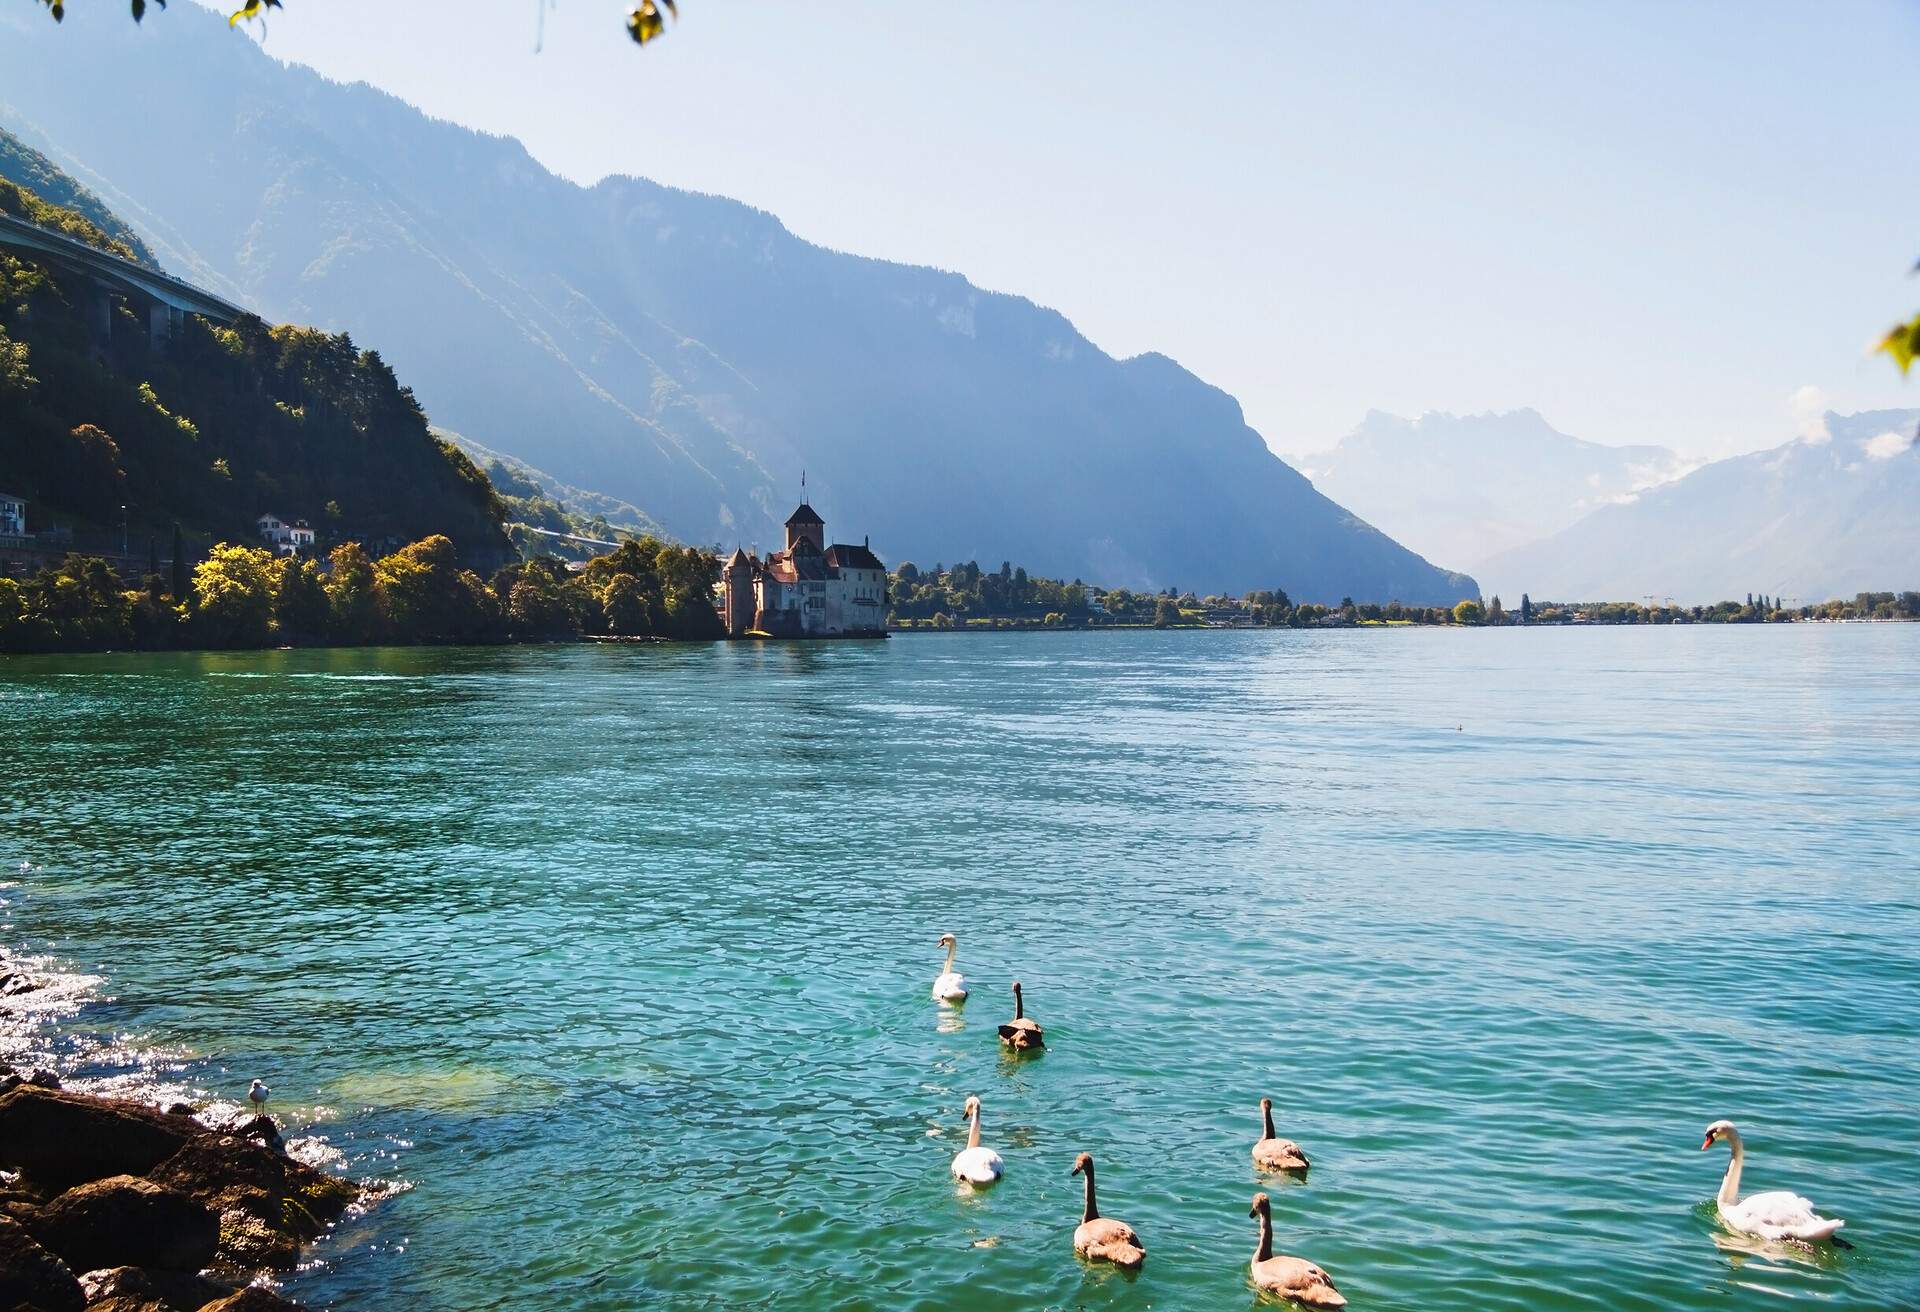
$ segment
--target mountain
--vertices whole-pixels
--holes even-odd
[[[1862,591],[1914,586],[1920,566],[1920,454],[1913,441],[1920,410],[1884,410],[1844,416],[1828,412],[1820,441],[1797,440],[1779,447],[1706,465],[1677,481],[1648,490],[1629,502],[1602,508],[1546,540],[1494,556],[1483,565],[1485,586],[1510,598],[1526,591],[1536,598],[1575,601],[1672,597],[1684,604],[1702,604],[1755,592],[1805,602],[1850,596]]]
[[[1552,535],[1596,509],[1682,475],[1695,465],[1660,446],[1613,447],[1585,441],[1557,431],[1532,409],[1462,416],[1432,411],[1412,421],[1374,410],[1331,450],[1300,458],[1300,464],[1317,488],[1426,556],[1471,566],[1499,552]]]
[[[574,484],[634,504],[689,542],[776,544],[805,470],[809,498],[841,536],[867,535],[893,560],[1015,559],[1040,572],[1138,588],[1285,589],[1301,600],[1388,599],[1439,605],[1476,592],[1473,580],[1437,568],[1324,497],[1267,449],[1232,398],[1160,355],[1113,360],[1057,313],[1015,296],[985,293],[956,274],[840,254],[795,238],[772,216],[736,202],[616,176],[586,188],[550,175],[518,143],[433,120],[387,94],[280,64],[197,5],[177,5],[137,26],[104,6],[81,5],[58,27],[24,5],[0,8],[0,122],[69,168],[127,218],[171,269],[272,317],[349,330],[407,377],[435,421]]]
[[[438,533],[449,535],[468,562],[485,568],[509,555],[498,498],[468,457],[430,435],[418,404],[376,353],[356,350],[346,338],[291,326],[269,327],[252,316],[220,329],[191,318],[164,344],[152,341],[140,316],[120,313],[104,334],[77,277],[23,253],[0,251],[0,473],[8,492],[25,497],[35,530],[121,528],[127,538],[166,540],[176,523],[194,536],[251,542],[261,512],[310,520],[328,540],[409,541]],[[86,217],[0,179],[0,210],[120,254],[128,249],[110,235],[118,220],[96,205]],[[72,196],[78,184],[42,172],[51,192]],[[0,133],[0,157],[14,144]]]
[[[151,268],[159,269],[158,262],[137,233],[107,207],[101,199],[43,155],[10,134],[0,130],[0,177],[48,206],[64,210],[82,220],[106,241],[100,241],[67,225],[69,233]]]

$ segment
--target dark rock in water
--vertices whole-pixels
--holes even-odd
[[[52,1090],[59,1090],[62,1086],[60,1078],[56,1072],[42,1068],[34,1071],[26,1082],[34,1087]]]
[[[22,973],[10,972],[0,977],[0,996],[15,996],[37,991],[45,986],[43,981]]]
[[[216,1302],[206,1305],[197,1312],[302,1312],[301,1305],[286,1299],[273,1291],[257,1286],[250,1286]]]
[[[168,1105],[164,1110],[168,1115],[192,1117],[197,1114],[197,1109],[191,1104],[181,1101],[177,1101]]]
[[[131,1266],[92,1271],[79,1278],[91,1312],[95,1312],[110,1301],[130,1311],[136,1307],[157,1307],[173,1312],[195,1312],[206,1304],[226,1297],[235,1292],[232,1287],[191,1272],[154,1270]]]
[[[56,1191],[89,1181],[122,1174],[142,1175],[177,1152],[191,1140],[207,1133],[198,1124],[139,1103],[99,1098],[27,1085],[0,1095],[0,1166],[21,1172],[32,1184]]]
[[[219,1257],[237,1266],[291,1269],[298,1261],[301,1244],[318,1236],[359,1195],[355,1185],[293,1160],[253,1140],[236,1135],[206,1136],[191,1141],[149,1173],[151,1181],[192,1197],[219,1215]]]
[[[278,1152],[284,1152],[284,1143],[277,1123],[270,1117],[264,1114],[258,1114],[238,1126],[233,1132],[239,1136],[255,1140]]]
[[[0,1308],[32,1308],[39,1312],[80,1312],[86,1300],[79,1282],[70,1268],[38,1243],[25,1229],[12,1219],[0,1217]]]
[[[24,1082],[23,1078],[9,1066],[0,1066],[0,1095],[10,1091]]]
[[[30,1227],[33,1237],[77,1271],[125,1265],[196,1272],[214,1260],[220,1235],[219,1223],[212,1211],[185,1194],[136,1177],[122,1175],[77,1186],[44,1205]]]

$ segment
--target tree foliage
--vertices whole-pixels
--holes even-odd
[[[578,570],[550,557],[508,565],[486,582],[460,564],[449,539],[433,535],[375,560],[356,543],[339,544],[326,561],[277,556],[260,547],[222,543],[195,569],[190,586],[151,574],[138,589],[129,589],[103,560],[77,555],[22,582],[0,577],[0,652],[437,643],[489,644],[565,639],[584,634],[708,641],[724,636],[711,595],[720,570],[713,554],[642,537]]]
[[[627,9],[625,24],[630,38],[637,44],[643,45],[665,34],[668,18],[678,19],[677,0],[638,0]],[[283,10],[282,0],[239,0],[240,7],[229,14],[229,26],[264,19],[268,12]],[[56,22],[62,21],[65,13],[65,0],[39,0]],[[129,0],[131,16],[136,23],[146,16],[149,0]],[[166,7],[167,0],[151,0],[162,9]],[[548,0],[537,0],[543,11]]]

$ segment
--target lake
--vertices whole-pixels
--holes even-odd
[[[879,643],[340,651],[37,658],[0,661],[8,765],[0,861],[42,866],[1,892],[0,942],[72,973],[25,1015],[8,1015],[0,1060],[54,1062],[87,1087],[238,1097],[256,1074],[274,1087],[274,1109],[351,1172],[405,1188],[323,1242],[287,1292],[331,1308],[1204,1308],[1250,1306],[1251,1194],[1271,1192],[1277,1248],[1325,1265],[1357,1309],[1679,1309],[1920,1307],[1920,625],[920,636]],[[1852,1250],[1808,1256],[1719,1237],[1710,1207],[1727,1155],[1698,1151],[1705,1124],[1724,1115],[1747,1136],[1747,1190],[1792,1187],[1847,1221]],[[1075,1261],[1079,1151],[1098,1160],[1102,1211],[1134,1225],[1150,1253],[1137,1279]],[[1248,1158],[1263,1094],[1314,1162],[1304,1181],[1257,1178]],[[948,1176],[970,1094],[1008,1171],[993,1190],[968,1193]],[[1014,1064],[995,1041],[1018,977],[1048,1052]],[[975,991],[958,1012],[929,1000],[946,930]]]

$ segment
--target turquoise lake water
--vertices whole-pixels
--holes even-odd
[[[1322,1263],[1358,1309],[1920,1308],[1920,626],[910,636],[879,644],[355,651],[8,660],[0,665],[9,786],[0,805],[0,871],[39,864],[0,893],[0,943],[67,977],[6,1017],[0,1061],[52,1061],[93,1087],[237,1096],[255,1074],[275,1087],[275,1108],[354,1174],[410,1186],[340,1227],[287,1289],[332,1309],[1249,1308],[1250,1195],[1270,1190],[1278,1248]],[[1747,1135],[1747,1189],[1794,1188],[1848,1221],[1848,1252],[1752,1251],[1718,1236],[1710,1205],[1726,1156],[1698,1151],[1704,1125],[1725,1115]],[[1098,1159],[1103,1211],[1131,1222],[1150,1252],[1138,1278],[1083,1268],[1071,1255],[1080,1150]],[[1262,1094],[1315,1162],[1305,1182],[1262,1181],[1248,1161]],[[947,1175],[970,1093],[1008,1173],[992,1191],[966,1194]],[[1018,977],[1050,1051],[1014,1065],[996,1045]],[[949,929],[975,993],[957,1014],[927,997]]]

